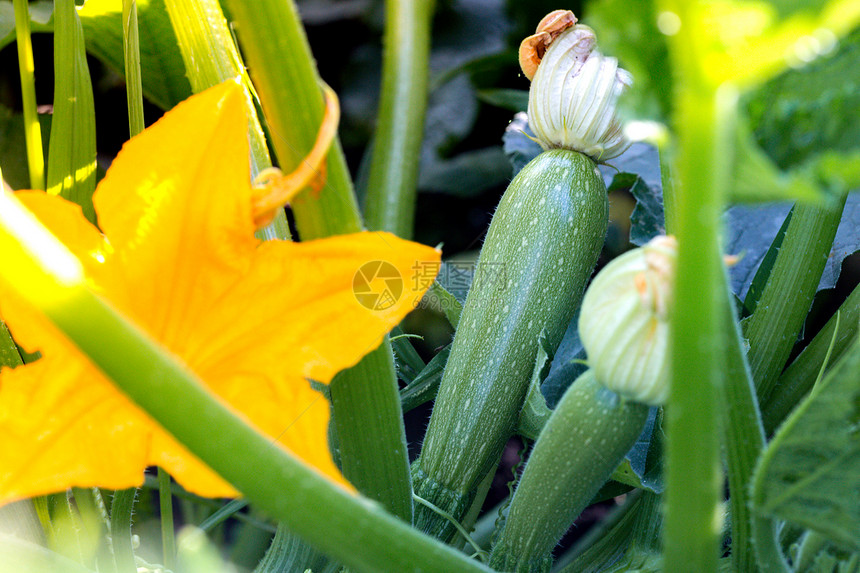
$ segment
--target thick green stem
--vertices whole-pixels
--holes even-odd
[[[136,0],[123,0],[122,8],[123,28],[124,59],[127,94],[129,125],[130,135],[133,137],[143,131],[144,127],[142,86],[140,62],[138,24]]]
[[[388,373],[394,369],[393,356],[389,341],[385,339],[379,349],[367,355],[362,362],[364,380],[359,380],[350,370],[337,375],[329,385],[341,458],[341,468],[344,475],[361,492],[378,501],[391,513],[408,523],[412,523],[412,489],[409,474],[408,453],[403,424],[399,394]],[[376,416],[376,412],[397,412],[396,416]],[[389,481],[379,477],[394,478]]]
[[[254,3],[232,0],[228,2],[238,27],[239,37],[251,71],[272,136],[272,143],[281,166],[287,171],[297,165],[311,148],[323,117],[324,105],[318,77],[302,26],[292,1],[262,0]],[[341,458],[345,475],[365,495],[379,501],[407,521],[411,520],[411,485],[402,416],[390,345],[386,341],[354,367],[339,374],[332,387],[334,425],[351,429],[338,432]],[[324,185],[319,194],[305,190],[291,205],[302,240],[354,232],[363,227],[345,160],[339,144],[335,143],[328,154]]]
[[[117,573],[136,573],[137,569],[133,549],[131,527],[133,509],[137,492],[135,488],[115,491],[111,506],[110,529],[112,546],[116,570]]]
[[[429,572],[486,571],[483,567],[416,531],[381,508],[331,482],[251,428],[227,407],[210,395],[194,375],[84,287],[74,286],[62,289],[53,300],[45,303],[41,310],[67,336],[125,393],[195,455],[274,518],[282,521],[299,536],[341,562],[360,571],[397,570],[420,570]]]
[[[428,66],[430,42],[430,30],[435,0],[387,0],[382,89],[365,202],[365,217],[368,228],[375,230],[386,230],[405,238],[412,236],[419,159],[427,100]]]
[[[828,366],[834,364],[853,344],[857,337],[860,326],[860,286],[857,286],[838,310],[839,316],[834,315],[809,344],[779,378],[770,397],[764,406],[762,414],[766,432],[771,435],[791,411],[812,388],[823,366],[828,350],[832,348]],[[839,326],[836,333],[837,321]]]
[[[157,473],[159,496],[160,520],[162,543],[163,559],[163,563],[166,568],[171,570],[175,568],[176,546],[174,529],[173,506],[173,500],[170,475],[163,468],[159,467]]]
[[[750,343],[749,362],[760,399],[763,403],[768,402],[776,384],[778,376],[784,367],[796,342],[809,310],[827,260],[842,214],[846,198],[845,194],[830,205],[802,204],[796,205],[772,271],[755,311],[745,326],[745,334]]]
[[[717,392],[722,382],[722,369],[724,358],[722,309],[724,293],[718,238],[720,219],[725,200],[729,153],[723,131],[731,121],[734,102],[730,93],[718,90],[702,77],[695,33],[697,17],[694,3],[667,2],[666,6],[679,16],[682,24],[678,33],[670,38],[669,45],[677,73],[674,124],[678,136],[677,211],[678,264],[671,336],[672,360],[672,380],[670,400],[666,408],[667,449],[665,538],[664,542],[665,570],[669,572],[694,571],[703,573],[716,571],[722,513],[720,507],[722,480],[718,442]]]
[[[30,28],[30,20],[27,0],[14,0],[15,25],[20,78],[21,82],[26,148],[31,189],[45,189],[44,159],[40,126],[38,118],[35,95],[34,66]]]
[[[726,338],[726,376],[719,408],[721,416],[729,479],[731,514],[731,551],[732,571],[755,573],[760,567],[762,572],[787,573],[788,569],[781,555],[773,525],[768,530],[765,522],[756,525],[760,530],[755,540],[753,534],[753,520],[761,520],[752,514],[751,486],[756,463],[766,443],[753,381],[744,353],[741,335],[734,316],[732,303],[726,295],[723,306]],[[774,559],[767,563],[757,563],[754,540],[759,545],[759,554],[769,554]]]

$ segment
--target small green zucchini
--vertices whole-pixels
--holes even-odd
[[[551,349],[556,349],[580,302],[604,242],[608,219],[607,190],[593,160],[583,154],[563,148],[544,152],[525,166],[510,184],[495,213],[477,263],[475,278],[462,312],[419,459],[412,466],[414,493],[460,521],[474,501],[479,482],[497,467],[504,446],[513,433],[527,392],[542,330]],[[456,531],[448,519],[420,504],[415,511],[415,526],[427,533],[446,540]]]
[[[535,445],[511,503],[505,527],[491,554],[490,565],[494,570],[519,573],[549,573],[553,562],[552,551],[576,518],[588,504],[635,443],[646,423],[649,407],[639,402],[621,397],[596,380],[592,370],[587,370],[570,386],[548,420]]]

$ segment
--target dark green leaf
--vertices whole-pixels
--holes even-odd
[[[793,208],[785,218],[777,234],[760,263],[754,277],[751,282],[743,303],[745,315],[750,315],[754,312],[760,297],[763,292],[773,266],[775,262],[792,214]]]
[[[145,97],[163,109],[169,109],[192,94],[176,39],[163,0],[137,0],[142,79]],[[124,63],[122,43],[122,2],[107,0],[89,0],[78,11],[84,33],[87,51],[119,73],[124,75]],[[29,4],[31,19],[31,32],[54,32],[53,2],[49,0],[39,0]],[[0,49],[15,40],[13,7],[11,2],[1,1],[0,6]]]
[[[476,271],[477,263],[472,260],[450,260],[442,263],[441,267],[436,279],[443,289],[455,297],[460,304],[464,304],[470,287]]]
[[[656,236],[666,234],[662,194],[660,189],[649,186],[642,178],[637,176],[630,188],[630,192],[637,202],[630,217],[631,221],[630,242],[638,246],[642,246]]]
[[[515,112],[526,111],[528,106],[528,91],[511,89],[486,89],[477,91],[477,95],[480,100],[495,106],[507,109]]]
[[[756,510],[765,515],[777,517],[818,532],[827,538],[854,551],[860,550],[860,427],[860,344],[855,344],[854,348],[842,358],[781,427],[763,455],[756,471],[755,492]]]
[[[435,399],[442,376],[452,346],[448,345],[438,353],[409,385],[400,390],[400,394],[403,413],[407,412],[425,403]]]
[[[18,348],[4,322],[0,318],[0,369],[7,367],[16,367],[23,364]]]
[[[567,329],[556,352],[549,372],[542,385],[541,390],[550,408],[554,409],[569,386],[583,373],[588,369],[584,361],[586,357],[585,350],[579,337],[578,328],[578,311]]]
[[[741,256],[740,260],[729,269],[732,291],[743,300],[746,296],[757,270],[768,251],[791,208],[789,203],[775,203],[755,206],[740,205],[729,208],[726,213],[725,253]],[[833,288],[839,276],[842,262],[846,257],[860,249],[860,193],[856,192],[849,194],[843,214],[818,290]]]
[[[410,341],[410,337],[404,334],[400,326],[396,326],[391,332],[391,343],[395,357],[396,366],[399,377],[408,384],[412,382],[419,372],[423,370],[426,365]]]
[[[735,134],[733,177],[731,188],[731,200],[738,202],[757,202],[783,200],[823,201],[827,199],[827,194],[832,190],[828,187],[822,187],[818,180],[814,164],[801,166],[785,171],[781,171],[754,140],[743,120],[739,121]]]
[[[463,303],[455,296],[444,288],[437,280],[433,284],[425,295],[421,302],[421,308],[430,308],[444,314],[451,326],[456,330],[462,310]]]
[[[646,425],[636,443],[618,468],[613,472],[611,479],[640,489],[644,489],[657,494],[662,493],[664,489],[661,460],[662,454],[659,444],[655,441],[658,433],[662,431],[658,423],[660,411],[656,408],[651,408]]]
[[[489,189],[506,183],[509,179],[507,171],[508,162],[501,147],[490,147],[483,149],[465,152],[447,160],[437,159],[426,164],[421,170],[419,177],[419,187],[425,191],[443,192],[462,197],[469,197],[477,195]]]

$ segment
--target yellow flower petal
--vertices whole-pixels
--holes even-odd
[[[31,210],[84,262],[89,282],[107,299],[185,363],[221,398],[273,441],[338,482],[345,483],[330,459],[327,445],[328,403],[309,386],[308,378],[327,383],[337,371],[357,363],[413,307],[425,289],[410,288],[415,265],[438,265],[439,252],[383,233],[364,233],[304,243],[277,242],[259,243],[253,236],[244,93],[230,82],[190,98],[125,146],[96,192],[94,203],[105,238],[84,220],[79,210],[59,198],[32,192],[18,194]],[[237,493],[121,394],[90,362],[43,318],[0,283],[0,310],[17,340],[44,356],[34,364],[0,371],[0,502],[80,486],[100,486],[118,489],[140,484],[145,466],[162,465],[188,490],[206,496],[231,496]],[[367,305],[367,292],[354,292],[358,276],[360,289],[379,289],[389,295],[384,304]],[[379,264],[383,260],[395,271],[365,280]]]

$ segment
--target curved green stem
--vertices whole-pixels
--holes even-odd
[[[34,65],[30,27],[30,19],[27,0],[14,0],[14,10],[19,69],[21,84],[27,157],[31,189],[45,190],[45,170],[41,133],[36,104],[34,78]]]
[[[431,23],[435,0],[387,0],[382,88],[365,202],[365,216],[368,227],[375,230],[386,230],[405,238],[412,236],[419,159],[427,100],[428,67]]]
[[[265,555],[254,570],[254,573],[279,573],[291,571],[319,571],[326,563],[326,557],[305,543],[285,527],[280,525],[277,530],[270,546]]]
[[[116,569],[117,573],[136,573],[137,569],[132,542],[131,526],[133,509],[137,492],[136,488],[115,491],[111,504],[110,525],[111,539]]]
[[[768,402],[776,384],[778,376],[784,367],[795,344],[809,310],[827,260],[844,207],[847,195],[843,195],[832,204],[826,205],[800,203],[796,206],[769,278],[755,311],[745,326],[745,334],[750,343],[749,362],[761,402]]]

